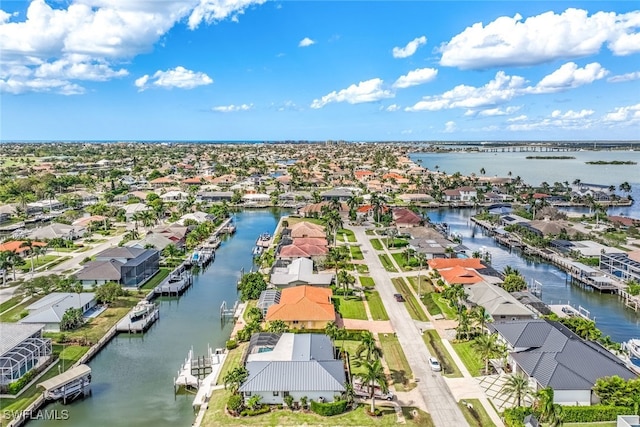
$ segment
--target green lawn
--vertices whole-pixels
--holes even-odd
[[[393,278],[392,281],[398,293],[403,294],[405,301],[404,303],[412,319],[426,322],[430,320],[429,319],[424,312],[403,278]]]
[[[38,295],[37,297],[33,297],[28,300],[24,303],[18,305],[14,305],[10,310],[0,316],[0,322],[16,322],[25,316],[21,316],[21,315],[27,306],[37,301],[43,297]]]
[[[614,427],[618,426],[616,421],[611,421],[609,422],[603,422],[581,423],[562,423],[563,427]]]
[[[23,298],[22,296],[15,296],[0,304],[0,313],[1,313],[11,308],[20,302]]]
[[[413,425],[421,427],[434,427],[434,424],[431,418],[430,414],[420,409],[413,407],[402,407],[402,412],[406,420],[408,425]]]
[[[457,403],[462,412],[470,427],[495,427],[495,425],[478,399],[466,399]]]
[[[413,374],[398,339],[394,335],[386,334],[379,334],[379,339],[383,352],[383,356],[388,366],[391,373],[392,382],[398,391],[407,391],[415,387],[415,383],[410,384]]]
[[[350,246],[351,255],[352,259],[357,260],[363,260],[364,258],[360,247],[358,246]]]
[[[371,287],[375,287],[375,283],[373,279],[373,278],[366,276],[360,276],[360,281],[362,286],[366,288]]]
[[[407,265],[407,258],[405,254],[401,252],[396,252],[398,253],[393,253],[392,256],[394,259],[396,263],[401,269],[403,271],[408,271],[413,269]]]
[[[380,407],[383,415],[375,420],[368,416],[365,411],[366,405],[361,405],[356,409],[342,414],[329,417],[323,417],[311,412],[283,410],[277,410],[261,415],[250,417],[232,417],[226,414],[225,407],[231,392],[224,390],[216,390],[212,394],[207,411],[201,425],[205,427],[211,427],[223,425],[280,426],[311,426],[318,427],[341,426],[360,426],[373,425],[385,427],[396,426],[396,416],[393,407]],[[408,426],[426,425],[407,422]]]
[[[370,241],[372,245],[372,247],[376,250],[383,250],[383,248],[382,244],[379,239],[371,239]]]
[[[69,332],[65,332],[68,340],[92,345],[101,339],[107,332],[111,328],[120,320],[142,299],[143,295],[137,295],[126,297],[121,297],[115,302],[110,305],[107,310],[95,318],[90,319],[87,323],[75,331]]]
[[[365,234],[368,235],[373,236],[371,235],[375,235],[375,234],[374,230],[368,229],[366,231],[365,229]]]
[[[419,290],[423,294],[429,293],[431,292],[435,292],[435,289],[431,283],[429,278],[423,274],[420,277],[420,286],[418,286],[418,276],[413,276],[407,277],[408,280],[417,294]]]
[[[346,242],[350,242],[353,243],[357,241],[357,240],[353,231],[348,229],[341,229],[337,231],[337,233],[343,240],[346,236]]]
[[[0,407],[4,411],[18,412],[26,409],[41,393],[41,389],[37,389],[37,384],[58,375],[58,366],[54,366],[34,384],[27,389],[23,391],[19,398],[13,399],[0,399]],[[64,366],[64,370],[68,370],[76,362],[88,351],[89,347],[69,346],[62,348],[62,346],[55,346],[54,350],[54,354],[59,351],[59,359],[55,363],[61,367]],[[7,421],[4,417],[0,417],[0,425],[5,426]]]
[[[37,258],[33,257],[33,263],[34,271],[46,264],[57,260],[59,257],[55,255],[44,255]],[[17,267],[24,273],[31,272],[31,258],[25,260],[25,264]]]
[[[249,321],[247,317],[249,310],[254,307],[257,307],[257,304],[258,300],[248,300],[247,303],[246,307],[243,313],[243,318],[246,323],[249,323]]]
[[[463,362],[465,366],[472,376],[480,376],[484,367],[484,363],[480,357],[472,347],[472,341],[468,341],[464,342],[451,343],[456,352]]]
[[[342,297],[344,296],[334,296],[333,299],[336,306],[337,310],[343,318],[352,319],[368,320],[366,313],[364,305],[360,297],[352,296]]]
[[[357,374],[365,372],[363,366],[359,366],[359,360],[356,356],[356,348],[360,345],[360,341],[354,340],[345,340],[343,343],[343,340],[336,340],[334,344],[337,348],[340,348],[347,352],[349,356],[349,360],[352,374]]]
[[[367,265],[365,264],[355,264],[355,268],[359,274],[367,274],[369,273],[369,269]]]
[[[389,320],[388,315],[381,300],[381,298],[378,292],[374,290],[366,290],[365,294],[369,307],[370,312],[373,320]]]
[[[142,286],[139,288],[145,290],[149,290],[153,289],[161,283],[170,273],[173,270],[169,268],[160,268],[158,272],[152,277]]]
[[[430,353],[439,360],[444,372],[445,376],[453,378],[458,377],[463,377],[460,371],[453,361],[449,353],[441,342],[441,338],[436,330],[426,330],[423,335],[423,339]]]
[[[378,256],[384,268],[389,272],[397,272],[397,271],[392,262],[386,254],[382,254]]]
[[[434,316],[442,314],[442,311],[439,305],[435,303],[434,299],[435,293],[427,293],[423,295],[421,299],[428,311],[432,316]]]
[[[390,239],[384,238],[384,242],[385,246],[389,249],[397,249],[402,248],[408,246],[409,242],[407,239],[398,238]]]
[[[444,299],[443,299],[441,294],[437,293],[433,293],[432,296],[433,301],[437,304],[445,318],[450,319],[456,319],[456,311],[448,305],[448,302]]]
[[[224,384],[223,378],[230,370],[240,365],[242,355],[249,343],[241,343],[238,347],[228,352],[227,356],[218,376],[217,384]]]

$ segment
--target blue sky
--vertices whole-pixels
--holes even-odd
[[[0,5],[0,83],[1,99],[0,138],[4,140],[315,140],[338,139],[361,141],[392,140],[640,140],[640,9],[637,2],[391,1],[140,0],[35,0],[31,1],[3,1]]]

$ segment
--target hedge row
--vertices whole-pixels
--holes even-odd
[[[618,415],[633,414],[633,408],[615,406],[593,405],[591,406],[562,406],[562,418],[564,423],[587,423],[611,421],[615,421]],[[535,412],[531,408],[527,407],[517,407],[506,409],[503,413],[504,422],[507,427],[524,427],[523,421],[525,416]],[[539,413],[535,413],[538,418]]]
[[[240,415],[243,416],[253,416],[260,415],[265,413],[270,412],[271,409],[270,409],[269,405],[263,405],[263,406],[257,409],[245,409],[241,411]]]
[[[23,388],[37,375],[39,371],[37,369],[33,369],[29,371],[18,380],[7,385],[7,393],[13,395],[17,394]]]
[[[340,414],[345,412],[347,408],[347,400],[340,400],[334,402],[322,403],[314,401],[311,401],[311,410],[319,415],[324,416],[331,416]]]

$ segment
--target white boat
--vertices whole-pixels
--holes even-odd
[[[252,254],[255,256],[259,256],[262,252],[263,248],[259,246],[255,246],[252,251]]]
[[[624,342],[624,347],[630,354],[633,357],[640,359],[640,339],[636,338],[637,339],[631,339],[625,343]]]

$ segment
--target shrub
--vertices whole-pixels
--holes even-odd
[[[293,410],[293,404],[294,400],[292,396],[290,395],[288,395],[283,398],[283,399],[285,403],[289,409]]]
[[[608,421],[615,421],[618,415],[631,414],[633,413],[633,408],[618,406],[593,405],[591,406],[562,406],[563,421],[567,423],[588,423]]]
[[[236,340],[227,340],[226,345],[227,350],[232,350],[238,347],[238,344]]]
[[[242,409],[244,403],[243,400],[242,396],[238,394],[232,394],[229,398],[227,404],[227,409],[232,412],[236,414]]]
[[[270,407],[267,405],[262,405],[262,406],[256,409],[245,409],[240,412],[241,416],[253,416],[260,415],[265,413],[270,412]]]
[[[15,395],[21,390],[36,376],[38,372],[36,369],[32,369],[15,382],[8,384],[7,389],[8,394]]]
[[[318,402],[311,400],[311,410],[319,415],[324,416],[331,416],[340,414],[345,412],[347,408],[347,400],[341,400],[333,402],[323,403]]]
[[[504,421],[506,427],[524,427],[524,418],[528,415],[533,413],[532,408],[528,407],[514,407],[506,409],[503,413],[503,417]]]

